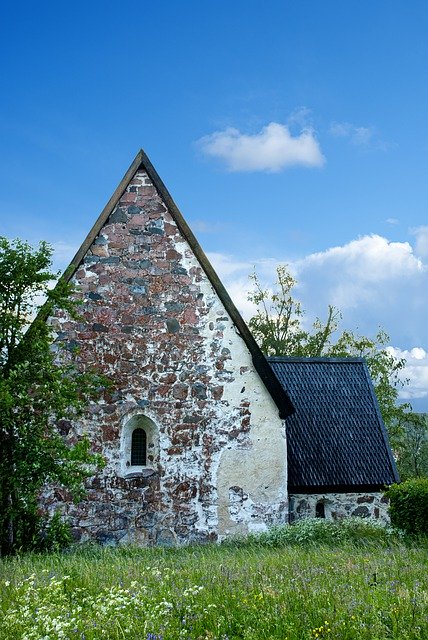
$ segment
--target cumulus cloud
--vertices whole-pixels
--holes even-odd
[[[248,293],[252,287],[249,277],[254,271],[259,275],[263,283],[270,287],[275,280],[276,272],[278,261],[272,258],[263,259],[258,259],[251,261],[240,261],[231,255],[227,255],[222,253],[208,252],[207,255],[214,268],[225,286],[230,296],[240,312],[247,321],[254,314],[257,308],[248,300]]]
[[[272,121],[258,133],[252,135],[241,133],[238,129],[228,128],[223,131],[218,131],[203,137],[196,143],[205,155],[219,159],[226,164],[227,169],[232,172],[253,172],[257,171],[272,172],[278,172],[292,166],[320,167],[324,164],[325,160],[313,130],[308,128],[301,131],[300,135],[293,136],[287,126]]]
[[[428,226],[421,226],[411,230],[412,235],[414,235],[416,239],[415,251],[419,256],[424,257],[428,257]]]
[[[308,327],[317,316],[325,319],[328,305],[333,304],[342,311],[342,326],[358,334],[374,337],[379,327],[383,327],[390,335],[393,343],[402,347],[394,347],[394,354],[407,359],[408,363],[402,379],[410,378],[410,386],[404,386],[399,398],[411,401],[416,410],[428,410],[424,398],[428,398],[428,349],[426,328],[428,319],[428,303],[425,293],[428,288],[428,268],[407,242],[391,242],[378,234],[362,237],[340,246],[330,248],[323,252],[315,253],[295,261],[284,256],[278,260],[273,258],[245,261],[218,253],[209,255],[236,305],[247,320],[254,314],[255,309],[247,298],[251,285],[248,276],[255,268],[264,287],[272,288],[278,263],[288,263],[290,270],[299,282],[294,294],[306,311],[305,323]]]
[[[404,276],[417,274],[424,271],[424,266],[421,260],[414,255],[411,245],[406,242],[391,242],[379,235],[374,234],[363,236],[344,245],[331,248],[325,251],[309,255],[301,262],[301,269],[313,266],[326,269],[331,268],[335,270],[340,264],[340,271],[343,277],[352,282],[358,281],[366,285],[370,282],[378,283]]]
[[[406,366],[402,374],[402,378],[404,382],[408,381],[399,392],[400,399],[411,402],[420,398],[428,398],[428,353],[423,347],[415,347],[409,350],[406,350],[391,346],[387,349],[393,356],[400,359],[403,358],[406,360]]]
[[[238,280],[246,286],[245,296],[249,287],[248,275],[255,269],[267,284],[274,282],[277,264],[287,262],[290,270],[296,277],[302,290],[308,301],[304,304],[309,308],[325,308],[329,304],[333,304],[343,310],[359,308],[372,309],[391,308],[400,303],[400,296],[407,293],[412,296],[425,289],[423,285],[428,278],[428,270],[420,258],[416,256],[408,242],[392,242],[380,235],[366,235],[343,245],[330,248],[325,251],[311,254],[298,260],[257,259],[253,261],[240,261],[232,256],[219,253],[210,253],[209,257],[220,276],[228,286],[234,286]]]
[[[329,249],[322,253],[310,255],[297,263],[297,278],[303,285],[302,297],[305,308],[313,315],[324,317],[327,305],[332,304],[341,310],[343,317],[343,326],[363,335],[374,336],[380,326],[390,335],[392,343],[408,349],[416,345],[427,350],[428,303],[425,292],[428,288],[428,267],[414,252],[408,242],[391,242],[380,236],[373,235],[360,238],[342,246]],[[419,352],[413,352],[413,358]]]
[[[220,279],[226,278],[233,274],[236,274],[243,271],[250,274],[251,268],[251,262],[238,261],[232,256],[217,252],[208,252],[207,255],[214,267]]]
[[[254,269],[254,265],[249,262],[239,261],[233,256],[217,252],[208,252],[207,256],[236,306],[242,315],[248,320],[255,312],[255,307],[248,300],[248,292],[250,288],[249,276]]]

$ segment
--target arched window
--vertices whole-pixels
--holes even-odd
[[[118,473],[123,477],[140,473],[144,471],[157,469],[159,462],[159,432],[157,426],[148,416],[136,413],[130,416],[126,416],[123,421],[121,430],[119,456],[118,465]]]
[[[325,506],[324,502],[320,501],[316,504],[315,514],[316,518],[325,518]]]
[[[131,452],[131,466],[138,465],[145,466],[147,462],[147,438],[146,431],[141,428],[137,428],[132,431]]]

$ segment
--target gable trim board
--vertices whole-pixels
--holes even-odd
[[[312,494],[380,491],[386,485],[400,481],[366,363],[363,358],[309,358],[271,357],[267,359],[297,410],[287,421],[288,493]]]
[[[238,310],[234,304],[203,250],[145,152],[141,149],[138,153],[116,189],[104,208],[63,275],[63,279],[69,281],[74,275],[89,249],[116,206],[137,171],[142,170],[146,172],[176,223],[178,228],[199,262],[250,352],[252,360],[257,372],[278,408],[280,418],[284,419],[293,413],[294,408],[285,390],[276,377]]]

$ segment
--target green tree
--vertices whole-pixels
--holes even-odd
[[[406,425],[416,420],[409,404],[398,403],[399,388],[404,384],[400,375],[406,364],[405,360],[396,358],[387,348],[390,338],[381,328],[374,338],[356,335],[350,330],[340,330],[341,312],[333,306],[329,304],[325,322],[317,318],[309,329],[303,327],[304,311],[300,303],[293,295],[293,289],[297,283],[284,264],[277,267],[277,281],[273,291],[263,288],[256,273],[251,276],[253,287],[247,298],[256,305],[256,312],[249,322],[249,327],[264,353],[269,356],[318,357],[361,357],[365,358],[374,386],[380,409],[394,449],[400,457],[400,449],[405,443],[404,435]]]
[[[103,380],[92,373],[78,373],[73,361],[75,356],[69,352],[67,357],[60,357],[61,347],[52,348],[53,333],[46,319],[53,308],[63,308],[74,314],[76,309],[71,286],[62,278],[53,290],[48,287],[57,276],[51,272],[51,248],[44,241],[34,250],[25,242],[0,238],[0,450],[0,551],[2,555],[12,553],[21,548],[36,546],[41,524],[38,508],[38,494],[46,483],[53,482],[68,488],[75,498],[82,494],[84,480],[100,462],[100,457],[90,453],[90,444],[85,437],[69,443],[58,430],[58,421],[78,416],[89,397],[96,392]],[[41,312],[35,301],[47,298]]]
[[[411,478],[422,477],[428,478],[428,414],[419,414],[413,413],[408,416],[407,422],[397,438],[398,442],[398,465],[400,469],[401,480],[406,480]]]

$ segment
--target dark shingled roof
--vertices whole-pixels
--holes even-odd
[[[295,407],[295,413],[287,419],[288,475],[288,490],[292,493],[313,493],[327,491],[363,491],[376,490],[399,480],[398,475],[367,367],[363,358],[299,358],[271,357],[268,361]]]

